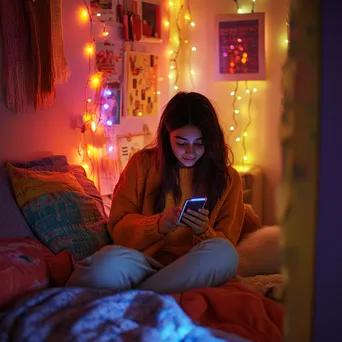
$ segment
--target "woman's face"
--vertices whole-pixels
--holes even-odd
[[[170,142],[172,150],[175,156],[184,167],[190,167],[194,166],[197,161],[203,156],[205,150],[203,143],[202,134],[200,130],[195,126],[191,125],[187,125],[183,127],[170,132]]]

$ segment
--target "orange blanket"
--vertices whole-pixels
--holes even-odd
[[[217,288],[208,288],[188,291],[181,294],[174,294],[173,296],[185,312],[189,316],[200,325],[217,329],[238,335],[254,342],[283,342],[283,309],[276,303],[248,289],[243,285],[234,281]]]

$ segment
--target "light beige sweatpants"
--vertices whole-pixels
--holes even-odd
[[[135,250],[116,245],[107,246],[77,264],[73,273],[68,281],[67,286],[80,287],[105,288],[120,291],[132,289],[144,289],[166,294],[186,291],[192,289],[218,286],[233,278],[236,274],[238,263],[238,255],[234,247],[228,240],[221,238],[213,238],[201,242],[195,246],[185,255],[165,267],[154,259]]]

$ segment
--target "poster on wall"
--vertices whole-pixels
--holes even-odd
[[[113,43],[106,41],[97,41],[96,44],[96,67],[97,71],[101,72],[107,80],[109,82],[119,81],[122,74],[122,44],[118,43]]]
[[[156,116],[158,113],[158,65],[158,56],[151,54],[130,51],[126,53],[125,62],[125,66],[126,78],[125,76],[127,90],[125,100],[125,111],[127,116]]]
[[[217,17],[216,25],[217,27],[217,42],[218,46],[216,50],[218,54],[217,63],[215,63],[216,73],[216,79],[223,81],[256,80],[266,80],[265,61],[264,21],[264,13],[253,13],[251,14],[241,14],[221,15]]]
[[[121,170],[123,170],[126,166],[129,160],[133,154],[144,148],[145,144],[144,135],[142,134],[138,134],[133,136],[118,137],[118,150]]]
[[[90,12],[93,19],[93,20],[97,20],[105,23],[108,25],[116,23],[116,1],[112,0],[90,0]]]

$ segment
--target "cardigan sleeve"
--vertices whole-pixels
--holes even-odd
[[[145,216],[141,215],[143,196],[143,190],[145,186],[147,170],[141,152],[139,152],[132,156],[120,177],[120,179],[114,191],[108,224],[108,230],[115,244],[141,251],[150,249],[153,245],[157,245],[161,246],[165,236],[158,232],[158,226],[162,213],[150,216]]]
[[[243,198],[242,185],[240,176],[236,170],[230,167],[230,179],[228,189],[226,190],[224,199],[216,220],[212,227],[210,226],[201,236],[194,235],[194,243],[196,244],[203,240],[216,237],[219,237],[227,239],[235,246],[236,245],[241,233],[245,211],[244,212]]]

